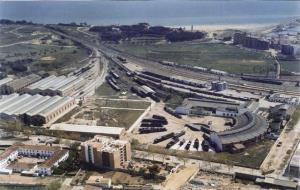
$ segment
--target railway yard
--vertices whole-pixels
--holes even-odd
[[[97,37],[97,33],[89,31],[87,26],[82,27],[50,26],[35,26],[32,32],[39,34],[35,37],[30,36],[20,37],[20,41],[27,40],[20,45],[37,46],[33,42],[41,37],[48,37],[53,40],[44,43],[46,49],[38,50],[40,54],[31,53],[32,62],[28,63],[28,68],[38,63],[38,59],[56,64],[56,60],[64,61],[52,47],[63,46],[62,50],[72,54],[74,61],[70,69],[65,65],[59,67],[53,66],[47,74],[41,71],[45,65],[39,67],[38,74],[42,76],[37,80],[16,88],[12,83],[26,74],[18,73],[13,77],[1,81],[0,113],[1,121],[8,123],[12,121],[21,121],[25,130],[17,128],[25,134],[30,130],[35,131],[28,134],[28,139],[35,139],[38,134],[81,143],[95,136],[106,136],[119,142],[130,142],[132,150],[132,161],[118,171],[114,171],[105,177],[119,176],[138,186],[150,179],[141,178],[145,173],[144,167],[158,175],[153,187],[159,183],[159,189],[192,189],[200,186],[204,189],[228,189],[232,188],[241,189],[267,187],[281,188],[297,186],[298,177],[288,174],[289,162],[300,139],[299,120],[300,91],[298,79],[294,76],[290,78],[282,76],[266,78],[262,75],[244,74],[211,68],[207,65],[187,64],[163,60],[163,58],[136,55],[124,47],[128,41],[121,45],[101,41]],[[74,177],[85,178],[100,172],[89,165],[84,165],[76,173]],[[267,52],[246,51],[238,50],[250,57],[257,55],[262,62]],[[7,25],[4,32],[8,35],[26,28],[17,26],[13,29]],[[19,43],[18,41],[10,41],[0,47],[4,49]],[[264,64],[271,65],[276,61],[271,55]],[[196,46],[206,47],[204,43],[197,41],[188,42]],[[6,53],[2,54],[6,67],[10,58]],[[131,174],[136,167],[140,169],[135,176]],[[230,45],[230,51],[240,47]],[[114,185],[118,185],[118,179],[113,179]],[[60,99],[67,99],[71,104],[64,102]],[[7,130],[5,126],[1,123],[1,128]],[[10,67],[7,72],[12,75]],[[16,128],[18,124],[10,124]],[[41,27],[43,33],[38,33]],[[35,96],[40,100],[35,102]],[[87,156],[87,151],[81,154]],[[176,47],[181,45],[176,43]]]

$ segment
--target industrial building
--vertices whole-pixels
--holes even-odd
[[[6,77],[8,78],[4,78],[0,80],[0,88],[1,90],[2,86],[9,82],[13,80],[14,79],[10,78]]]
[[[6,173],[10,174],[13,172],[19,172],[23,174],[37,175],[52,175],[53,169],[58,166],[60,162],[65,161],[69,156],[68,150],[61,149],[60,147],[56,147],[41,145],[35,145],[15,144],[8,148],[0,154],[0,171],[4,171]],[[39,164],[38,163],[28,164],[17,161],[18,156],[29,157],[41,157],[48,158],[45,161]],[[16,164],[11,162],[16,161]]]
[[[300,55],[300,45],[294,44],[285,44],[281,45],[281,54],[294,57],[299,57]]]
[[[10,81],[6,83],[1,86],[0,85],[0,90],[1,94],[11,94],[17,92],[22,92],[26,86],[27,86],[36,82],[40,80],[42,78],[38,75],[34,74],[30,74],[30,75],[17,79]]]
[[[213,100],[205,98],[187,98],[183,101],[182,105],[176,108],[176,113],[180,114],[189,115],[187,114],[206,115],[214,115],[228,117],[235,117],[240,115],[246,112],[247,111],[256,111],[258,108],[258,102],[254,101],[250,101],[243,103],[239,103],[231,101],[221,100]]]
[[[125,168],[127,162],[131,160],[131,147],[129,142],[124,140],[115,140],[112,138],[105,137],[101,136],[95,136],[94,138],[81,144],[81,154],[80,156],[82,161],[90,164],[96,166],[94,167],[103,168],[108,168],[112,169],[121,168]]]
[[[54,97],[38,95],[34,95],[24,94],[20,95],[15,93],[10,95],[4,96],[0,99],[0,117],[4,119],[19,118],[25,123],[29,125],[33,125],[40,126],[44,124],[48,124],[55,121],[70,111],[77,106],[74,98],[69,97],[65,97],[55,96]]]
[[[270,95],[268,98],[269,101],[274,102],[278,102],[287,104],[292,105],[298,105],[300,104],[300,100],[299,97],[294,97],[290,96],[277,93],[273,93],[275,94]]]
[[[250,112],[246,112],[238,117],[234,117],[234,122],[235,124],[228,130],[223,131],[210,134],[210,142],[214,147],[217,151],[234,151],[232,152],[238,151],[239,147],[243,147],[244,144],[255,142],[260,139],[262,139],[268,128],[268,125],[265,119],[259,115]]]
[[[60,123],[56,124],[53,124],[50,128],[50,130],[68,134],[79,138],[90,137],[94,137],[95,135],[99,135],[111,137],[118,139],[121,139],[125,133],[125,129],[120,127],[115,127],[99,126],[81,125],[71,124]]]
[[[34,94],[38,94],[52,96],[57,96],[55,95],[64,96],[71,96],[78,92],[84,85],[86,83],[85,79],[81,78],[82,77],[70,76],[71,77],[61,76],[57,77],[57,76],[52,75],[50,76],[30,85],[25,89],[25,92],[34,95]]]
[[[243,33],[237,32],[239,33],[235,33],[233,39],[233,44],[237,45],[240,44],[244,46],[244,47],[261,50],[268,50],[270,46],[270,42],[260,38],[253,36],[245,34],[247,33]]]
[[[227,85],[226,81],[213,81],[211,84],[211,90],[218,91],[222,91],[227,89]]]

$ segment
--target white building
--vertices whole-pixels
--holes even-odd
[[[16,144],[6,149],[0,156],[0,170],[7,171],[11,170],[12,171],[7,173],[16,172],[21,172],[32,173],[32,174],[36,173],[42,175],[52,175],[53,169],[54,167],[58,167],[60,162],[65,161],[69,156],[69,151],[62,149],[59,147],[54,147],[42,145],[32,145]],[[16,160],[18,156],[31,157],[42,157],[46,159],[42,164],[32,164],[32,167],[27,164],[17,162],[7,168],[11,161]]]

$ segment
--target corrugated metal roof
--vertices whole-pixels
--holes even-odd
[[[3,78],[5,79],[1,79],[0,82],[0,86],[1,86],[13,80],[12,78]]]
[[[65,79],[65,76],[62,76],[58,77],[54,79],[49,81],[49,82],[39,86],[38,89],[39,89],[43,90],[51,88],[52,86],[57,84],[58,83],[62,80]]]
[[[7,103],[2,104],[0,108],[0,112],[4,112],[2,111],[6,110],[22,101],[22,100],[27,98],[31,96],[28,94],[24,94],[20,96],[17,96],[9,101],[5,102]]]
[[[29,95],[25,98],[20,100],[21,101],[16,101],[16,103],[11,106],[7,107],[3,112],[4,112],[9,115],[14,114],[16,110],[20,109],[23,106],[27,103],[32,101],[34,98],[34,97],[28,94]]]
[[[26,113],[27,115],[32,116],[38,114],[43,110],[53,104],[61,99],[63,97],[57,96],[53,96],[55,97],[52,97],[39,105],[33,108]]]
[[[67,104],[67,103],[72,101],[73,99],[69,97],[64,97],[62,98],[56,102],[50,105],[38,113],[38,115],[41,115],[46,117],[47,115],[58,108],[59,108],[64,105]]]
[[[24,102],[24,104],[20,106],[15,110],[14,111],[12,114],[18,115],[19,114],[24,114],[26,111],[39,104],[41,100],[45,98],[46,97],[44,97],[40,95],[36,95],[32,96],[27,102]]]
[[[50,76],[39,81],[35,83],[34,83],[27,87],[27,88],[32,89],[34,89],[41,85],[42,85],[49,82],[49,81],[54,79],[55,78],[57,77],[53,75]]]
[[[76,78],[78,79],[74,80],[67,84],[63,86],[58,90],[62,92],[63,92],[68,89],[72,87],[72,86],[77,84],[83,81],[85,79],[81,78]]]
[[[13,94],[5,96],[2,96],[0,100],[0,106],[4,104],[6,102],[14,98],[19,96],[19,94],[13,93]]]

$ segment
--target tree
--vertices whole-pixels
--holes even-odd
[[[30,130],[24,130],[23,133],[26,137],[27,135],[27,139],[30,139],[28,138],[32,135],[32,131]]]
[[[61,183],[60,179],[58,179],[53,181],[48,185],[47,185],[46,189],[49,190],[57,190],[61,188]]]

